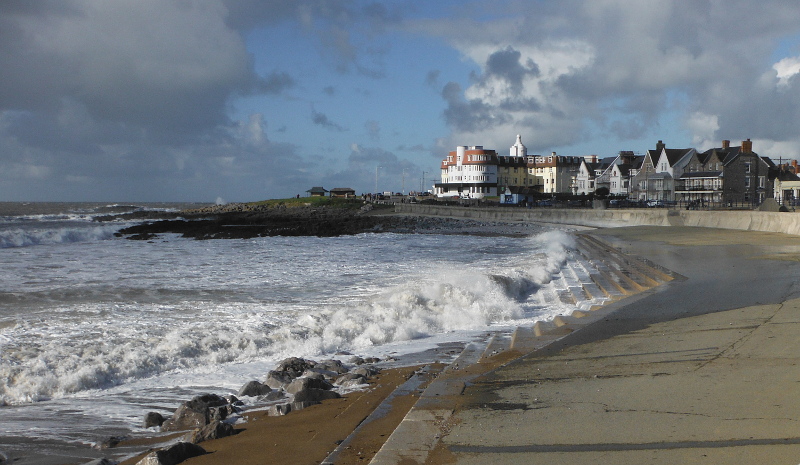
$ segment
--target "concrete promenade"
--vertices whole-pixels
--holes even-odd
[[[589,233],[623,252],[644,258],[684,276],[599,310],[589,325],[575,325],[568,331],[533,338],[528,344],[537,349],[516,355],[509,353],[452,371],[430,387],[372,462],[376,464],[520,464],[763,463],[800,464],[800,237],[782,234],[702,228],[641,226],[598,230]]]
[[[445,216],[483,220],[542,222],[558,224],[569,224],[602,228],[628,226],[687,226],[772,232],[800,235],[800,214],[756,211],[695,211],[658,208],[622,209],[566,209],[543,207],[529,209],[518,207],[452,207],[422,204],[395,204],[395,212],[419,215]]]

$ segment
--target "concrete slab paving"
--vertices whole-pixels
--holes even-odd
[[[672,463],[692,457],[707,463],[743,463],[741,453],[773,457],[787,463],[800,464],[800,368],[797,364],[800,342],[795,325],[781,322],[800,316],[800,299],[788,303],[740,309],[657,324],[631,334],[563,350],[557,356],[541,358],[531,354],[478,380],[465,393],[465,401],[452,417],[453,427],[441,443],[462,463],[601,463],[627,463],[646,459],[647,463]],[[783,340],[783,348],[776,356],[769,341]]]

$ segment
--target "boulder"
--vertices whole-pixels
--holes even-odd
[[[336,379],[335,384],[342,387],[350,387],[358,385],[366,384],[368,382],[367,377],[361,374],[353,373],[347,373]]]
[[[327,371],[322,370],[317,372],[315,368],[314,371],[310,370],[305,371],[301,376],[301,378],[310,378],[314,379],[323,380],[330,378],[333,375],[335,375],[335,373]]]
[[[165,419],[160,413],[156,412],[148,412],[144,418],[144,428],[148,428],[156,426],[160,427],[164,423]]]
[[[361,365],[365,363],[364,359],[361,357],[357,356],[353,356],[347,361],[352,365]]]
[[[302,402],[289,402],[278,404],[271,406],[268,412],[268,416],[282,416],[287,414],[292,411],[301,410],[310,406],[322,403],[318,401],[304,401]]]
[[[121,442],[128,438],[121,436],[110,436],[99,443],[97,447],[102,450],[103,449],[107,449],[115,447]]]
[[[373,376],[377,375],[380,371],[380,369],[374,366],[370,365],[362,365],[350,371],[350,373],[362,375],[369,379]]]
[[[324,360],[317,362],[314,368],[315,371],[320,369],[341,374],[346,373],[348,370],[341,361],[332,359]]]
[[[316,364],[316,362],[296,357],[291,357],[280,362],[275,371],[286,373],[295,378],[299,377],[303,372],[310,368],[313,368]]]
[[[300,391],[310,389],[331,390],[334,386],[324,379],[310,378],[304,377],[302,378],[298,378],[294,380],[285,387],[285,391],[290,394],[295,394]]]
[[[271,387],[258,381],[250,381],[241,388],[238,393],[239,396],[245,396],[254,397],[266,395],[272,391]]]
[[[306,402],[313,402],[318,403],[324,400],[338,398],[342,397],[336,391],[312,388],[307,388],[296,392],[293,396],[293,403]]]
[[[190,458],[206,454],[207,452],[200,446],[186,442],[179,442],[167,448],[153,452],[147,455],[135,465],[176,465]]]
[[[182,404],[178,408],[173,416],[162,424],[161,431],[178,431],[190,429],[200,428],[210,423],[215,420],[224,420],[234,407],[228,404],[226,399],[220,396],[213,394],[204,394],[206,395],[197,396],[191,400]]]
[[[195,444],[209,440],[217,439],[234,435],[236,433],[234,427],[228,423],[217,421],[215,421],[201,428],[195,430],[188,435],[188,442]]]
[[[281,389],[289,383],[296,377],[284,372],[274,371],[270,371],[267,376],[264,383],[268,386],[274,389]]]
[[[116,465],[120,462],[115,461],[105,458],[99,458],[101,459],[96,459],[86,463],[83,465]],[[0,463],[4,462],[3,461],[1,456],[0,459]]]

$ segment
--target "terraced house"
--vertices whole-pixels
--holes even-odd
[[[693,148],[670,149],[659,139],[654,150],[648,150],[642,155],[629,151],[622,151],[616,156],[598,160],[598,156],[578,157],[559,156],[554,151],[549,155],[529,155],[518,134],[515,143],[510,147],[508,156],[498,156],[494,150],[486,150],[481,146],[460,146],[442,162],[442,181],[435,185],[437,197],[483,198],[498,195],[504,203],[527,203],[545,195],[558,193],[589,194],[600,188],[607,188],[610,194],[640,201],[680,202],[684,204],[723,204],[760,203],[773,196],[774,181],[779,170],[768,157],[762,157],[753,151],[750,139],[744,140],[740,147],[732,147],[729,140],[722,141],[722,146],[699,153]]]

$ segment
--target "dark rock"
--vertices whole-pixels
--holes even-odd
[[[270,371],[267,375],[264,384],[274,389],[281,389],[291,382],[296,377],[284,372],[274,371]]]
[[[296,378],[302,375],[302,373],[309,369],[314,367],[316,363],[312,361],[296,357],[291,357],[280,362],[275,371],[286,373],[292,376],[292,378]]]
[[[313,405],[317,405],[321,403],[320,401],[304,401],[300,402],[289,402],[275,405],[271,406],[268,412],[268,416],[282,416],[287,414],[293,411],[301,410],[305,408],[309,407]]]
[[[100,442],[100,443],[97,447],[100,449],[107,449],[115,447],[121,442],[127,438],[123,436],[112,436],[107,438]]]
[[[358,385],[366,384],[368,382],[367,377],[361,374],[353,373],[347,373],[343,375],[336,379],[335,384],[344,387],[350,387]]]
[[[117,465],[119,462],[105,458],[99,458],[101,459],[96,459],[86,463],[83,465]],[[1,456],[0,459],[0,463],[4,462],[3,461]]]
[[[225,398],[228,402],[229,404],[239,406],[243,405],[243,401],[242,403],[236,396],[232,395],[225,396]]]
[[[347,372],[347,369],[341,361],[332,359],[324,360],[317,362],[314,368],[315,370],[319,370],[319,369],[337,373],[338,374],[342,374]]]
[[[144,428],[148,428],[156,426],[160,427],[164,423],[165,419],[160,413],[156,412],[148,412],[144,418]]]
[[[308,370],[301,375],[302,378],[310,378],[320,380],[324,380],[331,377],[335,373],[326,371],[317,371],[314,369],[315,371]]]
[[[377,375],[380,371],[380,369],[376,367],[369,365],[371,366],[360,366],[350,371],[350,373],[363,375],[367,378]]]
[[[200,428],[215,420],[224,420],[234,407],[229,405],[226,399],[220,396],[213,394],[205,394],[194,398],[178,407],[174,415],[162,424],[162,431],[178,431],[190,429]]]
[[[265,395],[272,391],[271,387],[258,381],[251,381],[247,383],[239,390],[238,395],[241,396],[255,397]]]
[[[364,359],[362,357],[356,356],[352,356],[347,362],[353,365],[361,365],[365,363]]]
[[[293,398],[294,403],[301,402],[320,402],[324,400],[339,398],[342,396],[336,392],[336,391],[312,388],[308,388],[295,392]]]
[[[207,452],[200,446],[186,442],[179,442],[167,448],[150,453],[137,463],[137,465],[176,465],[190,458],[206,454]]]
[[[188,441],[195,444],[205,441],[227,437],[235,434],[235,430],[232,425],[224,422],[215,421],[201,428],[195,429],[188,437]]]
[[[308,378],[297,378],[286,386],[285,391],[290,394],[295,394],[300,391],[307,389],[331,390],[334,386],[324,379]]]

